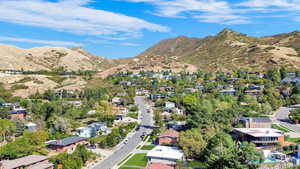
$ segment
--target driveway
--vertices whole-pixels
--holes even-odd
[[[152,114],[147,112],[147,104],[144,99],[144,97],[138,96],[136,97],[135,98],[135,102],[138,107],[139,107],[140,113],[140,117],[142,117],[140,125],[141,125],[140,129],[136,132],[130,137],[128,139],[128,143],[126,144],[121,145],[109,156],[98,164],[97,164],[91,169],[110,169],[112,168],[133,151],[136,147],[136,146],[142,142],[141,135],[145,132],[148,134],[150,134],[152,130],[153,123]]]
[[[295,132],[300,133],[300,126],[299,126],[295,124],[293,124],[291,120],[289,120],[288,116],[290,113],[290,111],[296,108],[299,108],[300,106],[300,105],[293,105],[295,106],[286,107],[282,107],[278,110],[275,112],[273,121],[276,123],[278,123],[287,128]]]

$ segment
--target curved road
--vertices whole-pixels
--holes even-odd
[[[135,102],[138,107],[139,107],[140,115],[142,118],[140,125],[141,125],[140,129],[136,132],[132,136],[128,138],[128,143],[126,144],[120,145],[117,150],[115,150],[113,154],[109,156],[98,164],[97,164],[91,169],[110,169],[117,165],[117,164],[134,150],[138,144],[142,142],[141,136],[145,131],[148,135],[149,134],[151,133],[152,129],[146,126],[152,126],[152,114],[147,112],[147,105],[143,97],[139,96],[135,97]]]
[[[295,132],[300,133],[300,126],[297,125],[292,123],[289,119],[288,116],[290,113],[290,111],[296,108],[299,108],[300,106],[300,105],[293,105],[295,106],[286,107],[282,107],[278,110],[275,112],[275,116],[273,117],[275,117],[274,122],[277,123],[278,123],[287,128],[290,130],[294,131]]]

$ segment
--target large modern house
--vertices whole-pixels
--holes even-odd
[[[169,165],[175,165],[177,160],[181,160],[181,162],[184,158],[184,155],[182,151],[176,147],[162,146],[157,146],[146,154],[148,158],[150,163],[163,163]]]
[[[258,147],[263,148],[270,149],[274,148],[277,144],[284,145],[284,135],[282,131],[276,129],[270,128],[236,128],[233,130],[233,134],[236,139],[240,141],[246,141],[254,143]]]

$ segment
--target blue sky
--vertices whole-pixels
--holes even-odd
[[[229,28],[233,30],[254,36],[264,36],[300,30],[300,0],[0,0],[0,43],[16,45],[23,48],[28,48],[40,46],[59,46],[70,47],[81,46],[96,55],[112,58],[131,57],[135,56],[149,47],[163,39],[175,37],[181,35],[193,37],[203,37],[216,34],[225,28]]]

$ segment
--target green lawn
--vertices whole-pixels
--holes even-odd
[[[146,166],[148,162],[148,160],[146,156],[146,153],[139,153],[141,154],[136,154],[127,161],[122,167],[129,166],[135,166],[146,167]]]
[[[154,145],[145,145],[140,149],[143,150],[151,150],[156,146]]]
[[[290,142],[299,143],[300,143],[300,138],[287,138],[286,141]]]
[[[194,161],[190,161],[188,164],[189,167],[194,168],[204,168],[204,167],[203,163],[200,162],[196,160],[192,160]]]
[[[276,124],[272,124],[272,128],[274,128],[280,130],[284,132],[289,132],[291,131],[287,128],[281,125]]]

